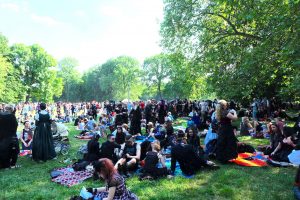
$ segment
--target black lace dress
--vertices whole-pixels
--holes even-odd
[[[44,161],[52,159],[56,157],[56,155],[54,147],[52,134],[51,130],[50,119],[50,115],[47,113],[43,114],[39,113],[38,116],[39,116],[37,121],[36,122],[36,127],[33,138],[32,147],[32,157],[35,161],[39,161],[40,160]]]
[[[237,139],[234,134],[233,128],[231,124],[231,119],[227,118],[228,111],[224,111],[222,114],[221,119],[219,123],[218,137],[216,149],[216,157],[220,162],[225,163],[232,159],[236,158],[238,154],[237,151]]]

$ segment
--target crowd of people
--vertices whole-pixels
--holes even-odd
[[[273,98],[269,100],[265,98],[260,100],[255,99],[247,108],[232,101],[219,100],[193,101],[188,100],[158,101],[154,100],[131,102],[113,102],[115,101],[80,103],[65,103],[59,102],[54,104],[36,103],[21,103],[15,106],[9,105],[0,105],[0,168],[13,168],[20,167],[17,163],[20,142],[23,150],[28,150],[32,152],[32,160],[39,162],[53,159],[57,157],[54,147],[51,128],[52,121],[60,122],[73,123],[78,131],[77,139],[88,139],[86,152],[80,162],[94,165],[95,175],[103,178],[108,185],[104,188],[88,188],[87,190],[95,196],[104,199],[138,199],[135,195],[126,189],[124,178],[128,178],[132,172],[141,167],[140,179],[154,179],[174,176],[176,169],[176,162],[178,162],[183,175],[189,176],[204,168],[215,169],[220,167],[210,160],[214,159],[223,165],[237,157],[240,144],[236,136],[250,136],[254,138],[266,138],[270,140],[270,145],[260,146],[258,150],[269,156],[273,161],[289,162],[288,155],[295,149],[299,149],[300,115],[295,118],[289,116],[284,110],[288,107],[294,107],[298,106],[290,103],[283,103]],[[186,127],[177,126],[177,118],[184,119],[188,122]],[[294,127],[285,126],[285,120],[295,120]],[[22,132],[17,136],[18,123],[24,125]],[[239,127],[232,125],[240,116],[242,119]],[[169,169],[166,165],[166,157],[171,158],[171,165]],[[107,139],[100,146],[99,139],[102,137]],[[204,147],[200,142],[200,137],[204,137]],[[296,180],[296,185],[299,184],[299,176]]]

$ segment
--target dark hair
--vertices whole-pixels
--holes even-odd
[[[114,135],[112,134],[108,134],[107,137],[107,139],[111,139],[109,138],[114,137]]]
[[[46,104],[45,103],[41,103],[40,106],[40,110],[45,110],[46,108]]]
[[[292,127],[288,127],[287,126],[283,127],[283,134],[285,137],[289,137],[293,135],[294,133],[294,129]]]
[[[24,125],[28,122],[30,121],[27,120],[25,121],[24,121],[23,125]]]
[[[112,161],[106,158],[103,158],[93,163],[93,166],[95,170],[95,172],[103,174],[105,180],[110,180],[114,174],[118,173],[117,172]]]

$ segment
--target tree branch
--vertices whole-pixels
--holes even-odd
[[[262,38],[258,36],[242,32],[238,31],[236,27],[229,19],[224,16],[223,15],[209,12],[205,12],[207,13],[201,13],[204,14],[211,15],[220,17],[221,18],[225,21],[226,21],[229,26],[233,29],[234,33],[228,33],[226,34],[233,35],[237,35],[249,38],[260,41],[262,40]]]

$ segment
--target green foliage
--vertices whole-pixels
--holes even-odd
[[[90,70],[83,75],[83,81],[84,95],[83,99],[89,101],[94,99],[103,101],[104,100],[121,100],[127,98],[133,100],[137,100],[141,95],[143,88],[140,78],[140,69],[138,61],[133,58],[126,56],[121,56],[114,59],[109,60],[103,64],[95,67]]]
[[[299,79],[300,70],[299,63],[300,52],[299,47],[299,24],[300,1],[294,1],[271,0],[265,1],[252,1],[248,0],[242,1],[234,0],[230,1],[220,0],[212,0],[208,1],[200,0],[193,1],[165,0],[165,15],[163,23],[161,25],[161,33],[163,37],[162,44],[169,53],[179,52],[183,54],[196,66],[195,71],[201,72],[205,73],[209,84],[219,97],[226,98],[233,98],[239,100],[249,100],[252,96],[263,97],[279,96],[283,99],[294,100],[300,97],[299,92],[295,88]]]
[[[63,81],[63,91],[61,96],[59,99],[62,101],[69,101],[74,102],[79,100],[78,95],[80,94],[80,90],[79,89],[82,83],[82,79],[81,75],[76,69],[76,68],[79,64],[77,60],[73,58],[69,57],[67,57],[58,62],[58,72],[57,72],[59,79],[60,77]]]

